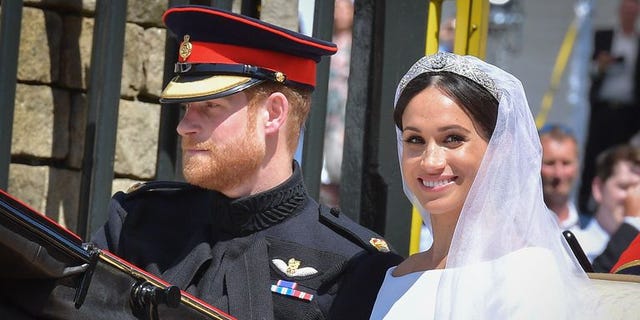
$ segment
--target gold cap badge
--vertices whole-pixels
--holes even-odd
[[[389,252],[390,250],[385,240],[377,238],[371,238],[369,241],[378,251],[383,252]]]
[[[182,59],[182,61],[186,61],[186,60],[190,55],[192,51],[193,47],[191,43],[189,42],[190,40],[190,36],[188,35],[184,35],[183,41],[180,46],[179,51],[179,55]]]
[[[280,83],[284,83],[285,79],[286,81],[286,76],[281,72],[276,72],[275,75],[275,80]]]

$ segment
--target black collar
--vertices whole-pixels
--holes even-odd
[[[250,196],[233,199],[222,196],[219,202],[214,205],[214,217],[213,226],[234,237],[239,236],[244,236],[271,227],[296,214],[298,209],[304,205],[307,199],[307,194],[300,168],[297,162],[293,161],[293,173],[291,177],[275,188]]]

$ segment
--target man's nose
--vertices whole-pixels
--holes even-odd
[[[198,127],[194,118],[194,111],[187,108],[185,112],[176,129],[177,133],[181,136],[186,136],[197,132]]]

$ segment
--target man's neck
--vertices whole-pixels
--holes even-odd
[[[552,203],[548,205],[550,210],[551,210],[556,214],[559,224],[561,224],[570,218],[569,202],[567,201],[564,202],[560,202]]]
[[[275,188],[283,183],[292,176],[293,172],[292,159],[288,160],[285,159],[276,163],[272,162],[267,163],[261,166],[252,177],[241,185],[239,185],[227,190],[221,190],[222,193],[231,198],[239,198],[253,195]],[[288,162],[288,166],[284,164]]]
[[[626,36],[631,36],[635,34],[635,20],[633,23],[629,22],[630,23],[622,23],[621,25],[621,29],[622,33]]]
[[[617,220],[613,215],[613,213],[607,212],[599,207],[595,214],[595,218],[598,223],[608,234],[612,235],[618,228],[622,222]]]

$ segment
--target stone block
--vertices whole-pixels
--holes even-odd
[[[24,4],[28,6],[32,6],[50,8],[56,10],[78,12],[83,12],[86,14],[91,14],[95,13],[96,0],[24,0]]]
[[[86,90],[88,86],[92,45],[94,23],[94,19],[70,15],[63,16],[63,25],[64,33],[62,39],[62,55],[60,69],[60,81],[61,85],[69,88]]]
[[[62,29],[62,19],[57,13],[50,11],[27,7],[24,7],[22,15],[19,52],[17,78],[22,81],[32,81],[42,83],[49,83],[57,81],[59,77],[59,71],[57,67],[60,62],[61,41]]]
[[[145,56],[145,51],[152,50],[157,50],[157,48],[150,48],[145,45],[144,36],[144,29],[137,25],[127,22],[125,32],[125,40],[123,58],[121,85],[121,96],[124,97],[131,98],[136,97],[144,81],[143,67],[143,63]]]
[[[148,96],[152,99],[158,99],[163,88],[164,67],[166,30],[159,28],[149,28],[144,31],[143,39],[145,48],[151,49],[143,52],[144,58],[143,64],[144,76],[144,83],[140,93]]]
[[[81,172],[77,171],[61,169],[51,167],[49,173],[47,199],[45,213],[50,217],[65,227],[72,231],[77,232],[78,210],[79,200],[80,194]]]
[[[61,68],[61,81],[62,85],[70,88],[87,90],[90,76],[93,40],[94,19],[74,16],[65,16],[64,21],[65,34],[63,38],[63,50]],[[122,73],[120,88],[121,96],[131,98],[136,97],[144,81],[143,68],[144,55],[140,53],[145,49],[144,28],[127,22],[125,30],[125,39],[123,56]]]
[[[44,213],[46,208],[48,187],[49,172],[50,168],[47,166],[32,166],[12,163],[9,167],[9,175],[8,192],[37,211]]]
[[[82,9],[85,14],[88,14],[95,15],[96,4],[96,0],[82,0]],[[61,0],[64,1],[68,1],[66,0]]]
[[[287,29],[296,31],[299,30],[298,11],[298,0],[263,0],[261,3],[260,19],[264,21]]]
[[[65,227],[75,232],[77,225],[80,181],[81,175],[79,171],[74,171],[54,168],[46,166],[33,166],[14,163],[10,165],[8,192],[39,212],[45,214],[50,218]]]
[[[158,134],[160,114],[160,105],[152,104],[136,101],[120,100],[118,119],[118,127],[116,147],[114,169],[117,174],[142,179],[152,179],[155,174],[155,167],[157,155]]]
[[[127,21],[146,26],[154,26],[158,27],[163,26],[162,21],[162,15],[168,7],[168,1],[164,0],[139,0],[137,1],[129,1],[127,9]]]
[[[12,154],[31,156],[39,158],[45,158],[62,159],[66,157],[69,147],[69,116],[70,96],[66,91],[45,86],[18,84],[16,88],[16,99],[12,132]]]

